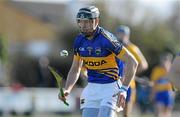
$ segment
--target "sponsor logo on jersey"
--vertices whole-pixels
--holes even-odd
[[[106,60],[102,60],[100,61],[95,61],[97,62],[91,61],[85,61],[85,65],[90,66],[100,66],[108,62],[104,61]]]

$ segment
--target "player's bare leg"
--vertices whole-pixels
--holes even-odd
[[[124,117],[129,117],[130,115],[133,103],[134,102],[131,101],[127,102],[124,110]]]
[[[157,117],[171,117],[171,112],[172,108],[170,107],[166,107],[160,104],[155,105],[157,106]]]
[[[171,117],[172,108],[170,107],[165,107],[164,110],[164,117]]]
[[[156,116],[159,117],[163,117],[164,113],[163,115],[163,105],[159,104],[156,104],[156,110],[157,108]]]

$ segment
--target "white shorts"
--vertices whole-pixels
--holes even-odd
[[[88,83],[88,84],[83,91],[80,98],[80,103],[81,109],[86,108],[100,108],[102,106],[106,106],[112,108],[112,109],[117,111],[118,112],[124,109],[120,108],[117,108],[116,103],[117,105],[117,98],[118,96],[113,97],[114,94],[118,93],[119,89],[120,88],[122,84],[120,80],[119,80],[117,81],[116,81],[112,83],[103,84],[93,83]]]

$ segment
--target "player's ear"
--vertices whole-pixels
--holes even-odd
[[[99,23],[99,18],[96,18],[95,20],[95,24],[98,25]]]

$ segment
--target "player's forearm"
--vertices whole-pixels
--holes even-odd
[[[144,71],[141,65],[138,65],[136,75],[137,75],[143,72]]]
[[[131,81],[134,77],[135,76],[138,64],[134,57],[130,56],[128,57],[127,58],[125,62],[126,63],[125,68],[124,78],[125,76],[123,83],[124,86],[129,86],[129,85]]]
[[[179,78],[180,74],[180,56],[176,56],[176,57],[173,62],[171,69],[167,76],[167,79],[168,77],[171,82],[172,80],[172,83],[176,85],[176,88],[177,86],[180,90],[179,84],[178,83],[180,82]]]
[[[80,70],[73,68],[71,68],[68,74],[66,83],[65,88],[66,91],[70,92],[77,81],[79,77],[80,71]]]

